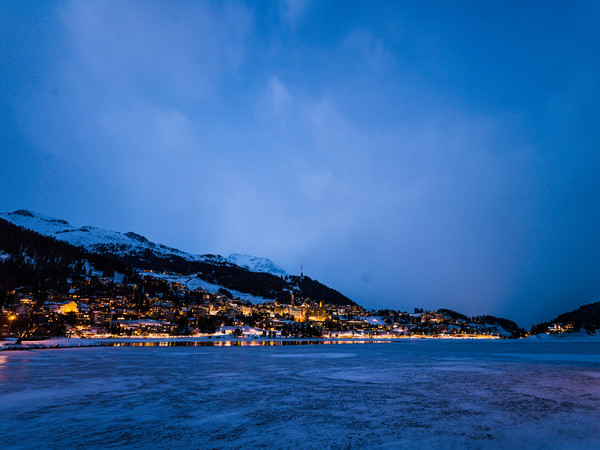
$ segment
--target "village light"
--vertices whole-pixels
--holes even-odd
[[[13,322],[16,317],[15,315],[10,315],[9,318],[9,325],[7,333],[7,338],[10,334],[10,330]]]

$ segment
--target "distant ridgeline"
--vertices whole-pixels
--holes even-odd
[[[464,315],[447,309],[440,309],[439,312],[445,314],[454,319],[469,320],[476,323],[483,323],[487,324],[501,327],[512,334],[514,336],[518,336],[523,334],[523,330],[513,321],[508,319],[495,317],[495,316],[488,315],[476,316],[469,319]]]
[[[548,332],[557,334],[562,333],[569,333],[583,331],[590,333],[596,333],[600,328],[600,302],[596,302],[581,306],[574,310],[560,315],[551,321],[538,324],[532,327],[531,334],[549,333]]]

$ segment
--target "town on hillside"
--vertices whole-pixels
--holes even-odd
[[[139,271],[134,279],[117,281],[114,277],[95,275],[74,280],[67,291],[30,292],[24,288],[17,288],[7,292],[2,302],[0,321],[0,335],[32,339],[40,339],[59,336],[92,338],[103,337],[229,336],[243,338],[376,338],[427,337],[472,337],[499,338],[520,337],[524,333],[514,322],[489,316],[471,318],[449,310],[425,311],[417,307],[412,313],[389,310],[369,311],[358,305],[333,305],[317,299],[291,297],[288,303],[270,299],[259,303],[238,298],[226,289],[220,287],[216,293],[202,287],[192,290],[179,281],[161,279],[158,275],[168,276],[173,274]]]

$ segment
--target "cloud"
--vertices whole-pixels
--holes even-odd
[[[284,0],[280,2],[280,16],[292,29],[296,27],[306,14],[311,2],[310,0]]]
[[[59,3],[37,18],[50,22],[54,44],[40,47],[27,63],[40,74],[33,83],[12,67],[5,87],[20,86],[6,96],[19,120],[15,128],[37,152],[9,154],[7,165],[33,166],[28,157],[37,156],[34,169],[18,171],[34,180],[24,195],[47,207],[46,214],[121,230],[136,230],[155,240],[196,252],[253,253],[269,257],[292,272],[303,261],[308,273],[367,306],[453,308],[468,314],[493,313],[529,320],[547,297],[557,304],[570,290],[582,298],[599,291],[594,262],[600,243],[596,237],[599,158],[595,108],[597,62],[562,67],[563,75],[548,74],[537,83],[529,83],[539,72],[509,53],[487,54],[485,43],[502,44],[510,35],[487,35],[471,10],[448,20],[415,8],[390,8],[389,14],[356,4],[336,12],[330,4],[283,2],[277,13],[258,16],[262,8],[238,3],[190,3],[93,1]],[[30,32],[11,42],[10,55],[28,55]],[[570,41],[569,62],[585,53]],[[343,19],[333,24],[322,19],[334,11]],[[529,27],[515,31],[520,38],[530,36]],[[505,76],[522,71],[523,80]],[[483,41],[471,44],[474,31]],[[312,13],[310,27],[300,26]],[[552,63],[542,53],[539,64]],[[6,148],[28,148],[10,143]]]
[[[267,92],[268,105],[274,114],[279,116],[288,114],[294,105],[293,100],[288,89],[277,77],[274,77],[270,80]]]
[[[172,225],[155,219],[157,215],[190,219],[190,210],[201,225],[206,219],[198,210],[210,211],[212,195],[223,166],[223,156],[218,154],[219,144],[211,140],[211,131],[217,128],[216,104],[225,80],[237,74],[247,57],[247,44],[252,28],[252,16],[245,6],[230,1],[226,5],[150,2],[142,6],[136,2],[106,1],[76,2],[62,2],[56,10],[58,45],[52,48],[51,61],[42,82],[21,96],[17,109],[24,130],[34,143],[48,154],[54,164],[62,167],[62,178],[84,185],[80,178],[85,177],[85,193],[95,204],[95,208],[85,206],[75,213],[87,222],[118,229],[138,229],[155,236]],[[210,225],[206,233],[190,233],[191,238],[170,241],[182,247],[209,246]],[[64,186],[62,199],[75,202],[76,195]],[[125,209],[129,214],[113,216],[110,211]]]
[[[385,133],[380,130],[366,130],[340,109],[340,99],[330,94],[315,97],[297,88],[291,89],[280,79],[269,82],[270,91],[285,92],[286,103],[292,99],[294,107],[288,109],[288,115],[275,114],[271,119],[277,123],[284,120],[284,132],[275,136],[271,144],[288,148],[303,148],[300,153],[286,152],[284,181],[278,178],[271,188],[280,190],[292,206],[278,205],[276,211],[285,211],[267,235],[278,236],[274,240],[290,244],[285,251],[274,242],[269,245],[272,254],[291,265],[285,253],[300,255],[318,277],[327,277],[339,286],[352,286],[352,293],[366,301],[372,293],[386,298],[393,289],[393,279],[382,277],[384,273],[389,277],[390,270],[411,275],[402,276],[405,291],[434,304],[440,291],[444,291],[450,304],[471,300],[475,309],[479,293],[498,306],[509,288],[502,285],[506,273],[502,263],[509,255],[497,243],[507,226],[488,216],[500,192],[504,192],[511,173],[518,173],[523,162],[509,154],[499,158],[497,141],[508,118],[504,117],[467,117],[457,112],[450,116],[442,112],[417,127],[401,125]],[[370,276],[378,281],[365,288],[358,287],[350,280],[372,272],[374,267],[382,267],[382,274]],[[330,253],[344,255],[334,271],[327,267],[335,256]],[[293,244],[281,236],[283,229],[298,238]],[[316,254],[325,255],[323,264],[314,260]],[[425,280],[430,276],[437,280],[428,287]],[[256,236],[259,230],[246,230]],[[267,210],[260,213],[273,217]],[[258,200],[245,201],[254,205]],[[244,210],[237,204],[236,211]]]
[[[245,57],[244,48],[250,25],[250,17],[244,7],[231,3],[217,9],[203,3],[179,3],[176,8],[169,4],[154,2],[143,4],[126,1],[93,1],[84,3],[67,1],[61,11],[61,16],[65,26],[65,38],[69,46],[68,62],[70,70],[83,82],[104,90],[104,94],[110,94],[112,102],[121,96],[148,96],[166,101],[198,100],[211,94],[218,82],[220,76],[237,69]]]

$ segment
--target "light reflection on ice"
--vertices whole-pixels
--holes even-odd
[[[357,356],[357,353],[338,353],[340,352],[335,353],[331,352],[332,353],[312,353],[306,354],[308,353],[295,354],[274,354],[270,355],[271,357],[282,358],[323,358],[328,359],[347,358]]]
[[[7,353],[0,356],[0,415],[3,424],[2,447],[88,448],[92,447],[175,448],[271,447],[278,448],[394,448],[417,445],[429,448],[481,447],[548,448],[600,448],[600,363],[588,356],[600,353],[599,344],[537,344],[513,342],[456,342],[424,341],[375,345],[309,345],[226,347],[189,346],[109,347]],[[555,355],[575,356],[561,359]]]
[[[0,383],[2,383],[4,378],[4,373],[6,369],[5,366],[9,358],[3,355],[0,355]]]
[[[230,339],[216,340],[202,340],[150,341],[133,341],[115,342],[103,344],[104,346],[119,347],[218,347],[254,347],[277,346],[330,345],[365,344],[390,344],[389,340],[320,340],[315,339],[311,340],[292,339],[272,340],[259,339],[259,340]]]

